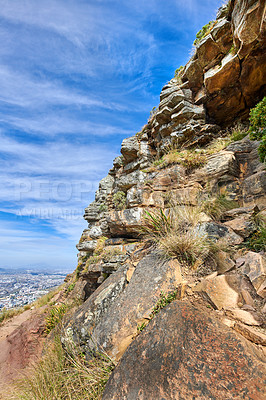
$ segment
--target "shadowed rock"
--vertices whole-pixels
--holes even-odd
[[[240,337],[223,324],[217,320],[207,311],[186,303],[176,301],[163,310],[159,314],[129,347],[108,382],[102,400],[173,400],[236,399],[240,400],[247,399],[265,400],[265,375],[266,371],[253,346]]]

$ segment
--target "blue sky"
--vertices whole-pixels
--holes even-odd
[[[120,153],[121,140],[139,131],[146,122],[152,107],[158,105],[160,91],[163,85],[173,77],[175,69],[188,61],[196,32],[211,19],[215,18],[216,11],[223,0],[151,0],[147,1],[99,0],[0,0],[0,104],[0,155],[1,159],[0,182],[0,248],[1,254],[0,267],[23,267],[61,269],[72,271],[76,265],[76,244],[86,224],[82,217],[84,208],[92,201],[100,179],[104,177],[112,166],[112,160]]]

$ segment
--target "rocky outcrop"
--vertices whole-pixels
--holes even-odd
[[[241,400],[246,399],[264,399],[265,393],[265,368],[262,362],[263,354],[256,355],[258,350],[245,341],[210,314],[209,310],[184,302],[176,301],[166,308],[160,313],[128,348],[108,382],[102,400],[112,400],[119,399],[123,400],[184,399],[205,399],[210,398],[217,399],[228,398]]]
[[[137,334],[139,326],[144,322],[149,320],[151,312],[157,301],[161,292],[166,292],[172,291],[183,282],[179,262],[167,261],[159,254],[155,252],[143,257],[136,267],[133,266],[132,277],[128,283],[128,274],[130,265],[126,264],[108,278],[83,305],[72,318],[66,328],[68,337],[72,336],[84,349],[88,354],[93,348],[102,349],[109,354],[115,359],[120,359],[127,347]]]
[[[265,267],[265,245],[258,252],[251,242],[265,223],[266,203],[266,175],[264,165],[259,161],[258,150],[259,142],[250,140],[247,130],[244,139],[232,141],[228,132],[233,121],[242,122],[245,130],[249,111],[264,95],[265,69],[264,13],[265,1],[231,0],[226,6],[221,8],[207,35],[197,44],[194,54],[183,70],[162,89],[159,105],[141,131],[134,136],[123,140],[120,156],[116,158],[106,178],[102,179],[94,201],[86,208],[84,217],[90,225],[83,232],[77,247],[79,251],[76,275],[78,279],[73,294],[84,302],[65,324],[62,334],[63,343],[71,339],[81,346],[88,359],[93,351],[104,351],[116,361],[121,360],[106,388],[104,399],[155,399],[226,398],[247,399],[263,399],[261,349],[266,344],[265,321],[266,272]],[[164,255],[143,238],[143,225],[149,212],[162,209],[166,216],[173,205],[183,211],[187,205],[192,213],[197,207],[202,209],[194,229],[198,235],[211,241],[214,251],[205,260],[197,259],[192,270],[183,260]],[[173,299],[178,299],[154,319],[155,313]],[[231,203],[230,210],[223,206],[223,201]],[[222,204],[216,209],[218,199]]]

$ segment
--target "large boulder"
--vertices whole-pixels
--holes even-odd
[[[137,155],[139,148],[138,140],[137,140],[136,136],[132,136],[134,137],[130,137],[123,140],[121,147],[121,152],[124,158],[127,162],[129,162],[137,158]]]
[[[138,328],[143,322],[148,320],[153,308],[160,298],[161,291],[167,293],[174,290],[182,281],[180,266],[178,262],[168,261],[155,251],[142,259],[137,266],[127,286],[122,290],[125,280],[123,270],[119,270],[110,276],[104,283],[103,288],[99,287],[77,312],[68,328],[68,330],[76,342],[83,345],[87,354],[96,347],[102,349],[115,359],[119,360],[127,348],[138,332]],[[118,290],[115,289],[119,282]]]
[[[129,347],[109,379],[102,400],[164,400],[177,400],[233,399],[237,400],[250,399],[265,400],[265,368],[254,346],[249,343],[219,321],[207,310],[186,302],[175,301],[160,312],[148,326]]]
[[[241,268],[241,272],[247,276],[248,276],[254,287],[258,295],[266,298],[266,292],[265,288],[266,278],[266,257],[260,254],[250,251],[244,257],[245,262]]]
[[[232,18],[232,23],[235,42],[237,43],[240,48],[239,53],[241,57],[245,56],[250,48],[250,45],[256,41],[262,33],[264,26],[263,22],[265,15],[265,0],[248,0],[243,1],[235,1],[234,7],[231,18]]]

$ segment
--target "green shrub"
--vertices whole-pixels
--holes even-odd
[[[256,232],[252,234],[250,238],[249,237],[245,243],[245,246],[250,250],[257,252],[264,251],[266,251],[266,227],[259,227]]]
[[[150,315],[150,319],[151,319],[165,307],[177,298],[177,290],[176,290],[172,292],[171,292],[166,295],[163,291],[160,293],[160,297],[153,309]]]
[[[126,202],[126,194],[122,191],[117,191],[113,196],[113,203],[116,209],[119,210],[123,210],[125,208]]]
[[[69,293],[74,290],[75,286],[76,283],[74,282],[70,284],[67,289],[67,293]]]
[[[252,250],[257,252],[262,251],[266,251],[266,219],[264,215],[260,213],[257,213],[257,214],[253,216],[253,220],[256,226],[256,231],[248,238],[244,244],[250,250]]]
[[[102,203],[101,205],[100,203],[99,212],[104,212],[108,211],[108,208],[106,204],[104,203]]]
[[[45,333],[48,334],[49,334],[52,329],[61,321],[63,317],[66,312],[67,308],[65,304],[61,304],[51,308],[49,311],[49,313],[45,320],[45,325],[46,323],[45,329]]]
[[[260,161],[264,163],[266,156],[266,97],[264,97],[262,101],[257,104],[254,108],[250,110],[250,129],[249,127],[250,138],[253,140],[260,140],[262,141],[258,149],[258,152],[260,157]]]
[[[203,26],[200,31],[196,34],[196,38],[193,44],[194,44],[195,47],[202,39],[208,35],[217,22],[218,21],[210,21],[210,22]]]

